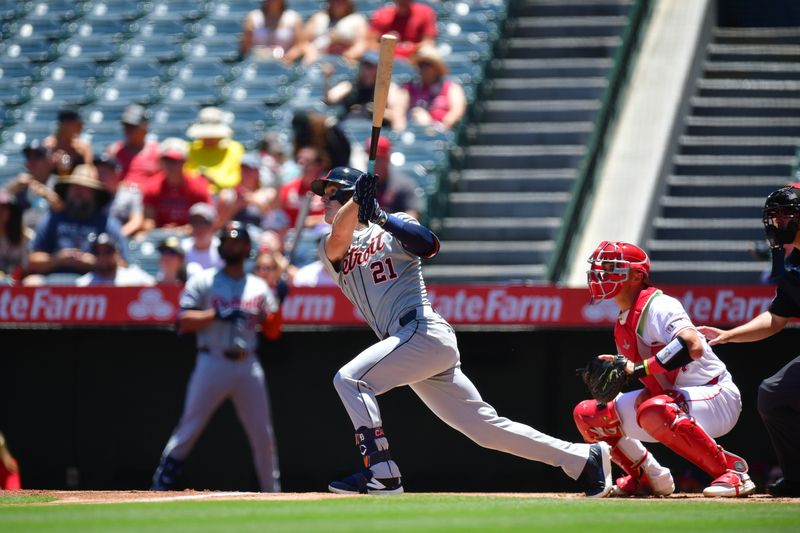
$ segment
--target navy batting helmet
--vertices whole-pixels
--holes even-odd
[[[219,236],[220,241],[224,241],[226,239],[234,239],[246,241],[250,244],[251,238],[247,230],[246,225],[239,221],[234,220],[227,223],[221,230]]]
[[[328,183],[336,183],[342,185],[332,199],[336,200],[343,204],[352,197],[355,190],[355,182],[364,172],[353,168],[340,166],[334,168],[323,178],[319,178],[313,181],[311,185],[311,190],[319,196],[323,196]]]
[[[772,247],[779,247],[783,245],[792,243],[800,225],[800,190],[792,186],[787,186],[773,192],[767,197],[763,211],[762,221],[764,225],[767,239]]]

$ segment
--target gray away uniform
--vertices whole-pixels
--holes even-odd
[[[270,289],[262,279],[250,274],[238,279],[233,279],[220,270],[211,267],[196,274],[189,279],[180,297],[180,309],[242,309],[249,317],[238,326],[231,322],[216,320],[208,327],[197,331],[198,357],[187,390],[183,415],[164,449],[162,457],[183,461],[188,456],[211,416],[224,400],[230,398],[248,436],[261,489],[265,492],[280,492],[279,470],[270,407],[263,369],[255,353],[257,345],[257,328],[268,313],[277,311],[278,304]],[[227,350],[244,351],[238,360],[228,358],[224,355]]]
[[[454,332],[450,325],[431,308],[422,274],[420,258],[406,251],[400,242],[377,224],[354,232],[353,243],[337,268],[327,260],[323,239],[320,246],[320,256],[326,268],[351,302],[355,305],[381,340],[365,350],[340,369],[333,381],[356,430],[361,427],[376,428],[383,425],[376,397],[398,386],[408,385],[438,417],[482,446],[562,468],[574,480],[580,476],[589,455],[589,445],[568,442],[551,437],[530,427],[499,416],[491,405],[483,401],[477,389],[460,369],[460,357]],[[394,461],[384,461],[370,467],[376,478],[401,477]],[[380,449],[389,448],[385,438],[375,439]],[[407,222],[417,223],[412,217],[401,213],[395,215]]]

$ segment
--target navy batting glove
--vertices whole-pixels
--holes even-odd
[[[279,303],[283,303],[284,300],[288,294],[290,290],[289,285],[282,279],[280,279],[277,284],[276,289],[276,295],[279,301]]]
[[[229,308],[221,310],[216,308],[215,315],[215,319],[228,322],[234,322],[240,319],[246,319],[247,314],[244,310],[237,308]]]

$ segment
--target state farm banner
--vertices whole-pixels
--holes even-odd
[[[617,315],[617,309],[613,301],[604,301],[597,305],[589,305],[587,289],[571,289],[553,286],[493,285],[430,285],[429,297],[434,308],[453,325],[556,327],[605,327],[612,324]],[[5,287],[0,289],[0,323],[7,325],[28,325],[49,324],[72,325],[165,325],[174,323],[178,307],[179,288],[170,286],[146,287],[92,287],[46,286],[42,287]],[[774,288],[769,286],[664,286],[663,291],[680,300],[696,324],[734,325],[748,320],[767,310],[774,294]],[[293,288],[282,307],[284,323],[288,325],[363,326],[365,322],[337,287]]]
[[[174,322],[177,311],[179,288],[170,286],[158,287],[92,287],[44,286],[42,287],[5,287],[0,290],[0,323],[25,325],[37,324],[88,325],[147,325],[166,324]]]

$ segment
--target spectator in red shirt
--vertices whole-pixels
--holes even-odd
[[[2,433],[0,433],[0,490],[21,490],[21,484],[18,464],[7,448],[5,439]]]
[[[324,171],[323,161],[319,149],[309,146],[298,149],[296,161],[301,170],[301,176],[281,187],[279,195],[280,205],[288,217],[290,226],[293,227],[304,200],[306,193],[310,191],[312,182],[323,175]],[[324,221],[324,207],[320,197],[312,194],[309,213],[305,223],[305,227],[312,227]]]
[[[149,230],[158,227],[177,227],[188,230],[189,216],[189,208],[196,203],[212,203],[207,183],[204,179],[188,175],[184,172],[183,168],[188,152],[188,145],[184,140],[177,138],[167,138],[160,144],[160,161],[162,172],[155,177],[151,187],[146,190],[144,195],[145,217],[145,229]]]
[[[395,34],[398,38],[395,50],[395,57],[410,58],[422,44],[434,45],[437,34],[436,25],[436,13],[433,8],[425,4],[411,0],[396,0],[393,5],[386,6],[375,11],[370,21],[368,41],[373,48],[379,48],[379,42],[381,34],[390,33]]]
[[[120,178],[124,183],[137,186],[141,189],[147,188],[152,180],[161,170],[159,163],[159,143],[153,140],[147,140],[149,121],[149,113],[140,105],[132,104],[127,107],[123,113],[120,120],[124,130],[124,139],[117,141],[107,148],[107,153],[115,157],[121,166]]]

